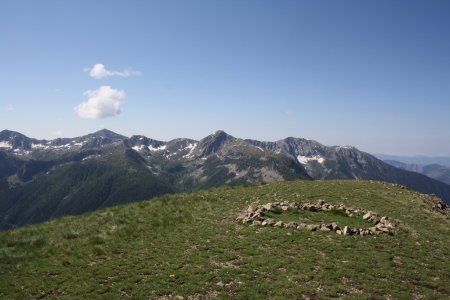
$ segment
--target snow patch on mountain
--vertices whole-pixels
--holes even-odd
[[[310,162],[311,161],[316,161],[320,163],[320,164],[324,164],[323,163],[325,159],[322,156],[318,155],[307,157],[309,156],[305,156],[299,155],[298,154],[297,159],[301,164],[306,164]]]
[[[12,145],[8,142],[4,141],[0,141],[0,148],[6,148],[11,149],[12,147]]]
[[[165,145],[158,147],[155,148],[151,145],[149,145],[148,148],[150,151],[159,151],[166,150],[167,146]]]
[[[101,157],[101,155],[96,154],[94,155],[90,155],[83,158],[82,161],[84,161],[90,159]]]
[[[132,149],[139,152],[140,151],[144,149],[146,147],[143,145],[139,145],[137,146],[133,146]]]
[[[50,146],[46,146],[42,144],[38,144],[32,143],[31,148],[34,149],[43,149],[41,148],[48,149],[49,147]]]
[[[69,150],[73,148],[81,147],[83,144],[82,142],[78,142],[72,141],[73,142],[62,145],[51,145],[51,142],[48,142],[44,144],[40,143],[33,143],[31,144],[31,148],[33,149],[40,150],[38,149],[47,150]]]
[[[189,149],[189,153],[183,156],[183,158],[191,158],[192,156],[193,151],[195,150],[198,144],[199,143],[189,143],[185,148],[186,150]]]

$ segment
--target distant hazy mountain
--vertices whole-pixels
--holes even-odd
[[[108,206],[151,198],[161,194],[195,190],[228,184],[232,185],[300,179],[369,179],[401,184],[424,193],[433,193],[450,203],[450,186],[420,174],[399,169],[353,147],[325,146],[315,141],[298,138],[288,138],[274,142],[264,142],[235,138],[220,130],[198,141],[190,139],[177,139],[166,142],[140,136],[127,137],[105,130],[77,138],[64,138],[47,141],[29,138],[20,133],[6,130],[0,132],[0,229],[4,229],[42,221],[68,214],[77,214]]]
[[[385,160],[385,162],[395,167],[414,172],[420,173],[432,178],[443,182],[450,185],[450,167],[442,166],[444,165],[434,164],[427,165],[409,164],[405,163],[391,160]]]
[[[426,165],[437,164],[445,166],[450,167],[450,157],[442,157],[420,156],[400,156],[381,154],[374,154],[374,156],[381,160],[386,161],[386,160],[393,161],[401,162],[407,164]]]

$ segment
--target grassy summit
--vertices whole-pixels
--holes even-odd
[[[238,188],[223,188],[189,194],[165,196],[155,200],[115,207],[75,217],[65,217],[46,223],[0,233],[0,299],[54,298],[105,299],[129,298],[136,299],[179,299],[225,298],[242,299],[261,298],[314,299],[336,297],[347,298],[399,299],[450,298],[450,222],[448,214],[431,210],[430,197],[387,184],[364,181],[297,181]],[[253,202],[265,203],[274,201],[313,202],[319,199],[373,211],[393,219],[397,225],[394,235],[344,236],[325,232],[245,225],[235,221],[237,215]],[[322,212],[317,215],[310,213],[279,215],[290,220],[301,218],[316,221],[360,222],[339,214]]]

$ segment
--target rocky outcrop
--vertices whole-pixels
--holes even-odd
[[[386,216],[381,216],[374,212],[365,210],[358,208],[349,208],[341,204],[336,205],[327,203],[323,200],[319,200],[316,204],[308,203],[278,202],[269,203],[262,205],[253,203],[237,217],[237,221],[254,226],[271,226],[275,227],[314,231],[333,232],[337,234],[346,236],[357,235],[363,236],[377,234],[394,234],[395,223]],[[342,211],[351,218],[361,214],[363,219],[373,223],[373,227],[363,228],[352,228],[345,226],[340,227],[336,222],[328,223],[311,224],[291,222],[285,223],[282,221],[278,221],[271,218],[266,218],[266,213],[277,211],[283,213],[289,210],[301,210],[314,212],[338,210]]]

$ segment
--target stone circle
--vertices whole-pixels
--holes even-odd
[[[237,217],[237,221],[254,226],[268,226],[284,228],[289,228],[301,230],[332,232],[341,235],[351,236],[352,235],[358,235],[362,236],[378,234],[387,234],[392,235],[394,232],[395,224],[392,220],[385,216],[381,216],[374,212],[358,208],[349,208],[341,204],[336,205],[327,203],[323,200],[319,200],[316,204],[308,203],[298,203],[283,201],[264,204],[252,203]],[[299,210],[315,212],[337,210],[343,211],[347,216],[352,217],[355,215],[363,215],[362,219],[372,222],[374,226],[366,228],[351,228],[348,226],[339,227],[336,222],[328,223],[311,224],[292,222],[285,223],[271,218],[266,218],[266,213],[278,211],[285,212],[289,210]]]

